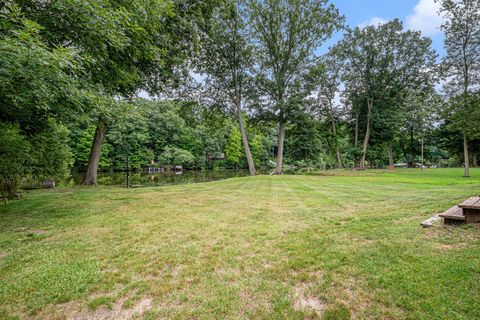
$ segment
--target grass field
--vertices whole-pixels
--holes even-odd
[[[434,169],[423,172],[412,170],[320,173],[307,176],[260,176],[205,183],[154,188],[128,189],[107,187],[85,188],[61,188],[49,191],[38,190],[24,193],[23,199],[0,206],[0,318],[81,319],[126,319],[131,318],[162,319],[480,319],[480,227],[469,225],[457,227],[439,225],[429,229],[421,229],[419,222],[471,196],[480,194],[480,170],[474,168],[471,179],[462,178],[462,169]]]

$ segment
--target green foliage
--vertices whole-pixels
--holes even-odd
[[[247,16],[243,2],[236,0],[224,0],[213,10],[211,19],[201,35],[201,44],[195,65],[198,72],[206,74],[208,79],[202,85],[211,104],[219,104],[232,113],[241,112],[244,101],[243,92],[247,89],[250,73],[254,68],[253,45],[248,35]]]
[[[72,149],[74,156],[75,162],[77,167],[81,168],[85,168],[88,164],[91,147],[96,128],[94,125],[90,125],[85,129],[80,131],[75,140],[75,144]],[[111,159],[111,145],[108,143],[104,143],[102,147],[102,152],[99,164],[99,168],[103,171],[112,167],[113,163]]]
[[[20,133],[18,126],[0,122],[0,192],[5,202],[16,193],[19,182],[25,173],[25,163],[29,157],[30,145]]]
[[[40,34],[42,27],[35,22],[24,18],[23,14],[17,6],[7,6],[0,9],[0,55],[3,59],[0,59],[0,120],[18,123],[22,131],[28,134],[39,132],[49,127],[50,117],[61,118],[68,117],[77,110],[81,101],[85,99],[77,81],[71,74],[79,71],[76,60],[76,53],[73,49],[57,48],[49,48]]]
[[[342,40],[333,47],[332,51],[343,63],[342,79],[345,83],[346,88],[345,96],[349,101],[356,118],[356,125],[361,128],[358,132],[363,133],[362,141],[362,155],[359,166],[364,166],[370,141],[375,138],[381,143],[391,141],[396,133],[402,120],[397,109],[404,104],[405,98],[410,91],[428,91],[432,89],[435,78],[431,71],[434,67],[436,55],[435,51],[431,49],[431,39],[424,37],[418,32],[404,29],[402,23],[396,19],[385,24],[376,26],[368,26],[362,29],[358,27],[348,30]],[[381,134],[375,137],[375,133]]]
[[[181,65],[194,50],[197,26],[208,16],[213,1],[135,0],[129,2],[102,0],[89,1],[65,0],[43,2],[27,0],[17,1],[17,5],[2,6],[1,32],[0,54],[6,57],[0,66],[0,100],[2,115],[12,122],[18,122],[24,131],[28,127],[38,127],[51,116],[59,118],[67,105],[73,106],[94,118],[101,118],[101,122],[109,124],[117,115],[119,105],[114,100],[132,96],[140,89],[147,89],[151,92],[159,93],[166,88],[178,85],[178,80],[187,73]],[[143,159],[153,154],[146,149],[143,155],[133,154],[134,166]],[[78,98],[79,88],[88,89]],[[26,107],[30,108],[17,115],[18,109]],[[91,172],[88,180],[94,182]]]
[[[480,91],[476,92],[477,93],[467,95],[467,99],[462,95],[453,97],[447,102],[443,111],[443,117],[449,124],[453,130],[460,130],[465,133],[468,139],[480,139],[480,128],[478,124],[480,123]]]
[[[453,100],[452,106],[456,106],[457,111],[455,116],[453,122],[463,124],[461,128],[463,135],[463,154],[464,176],[469,178],[469,141],[472,135],[472,127],[478,127],[478,121],[470,114],[472,102],[471,95],[479,88],[480,82],[480,6],[480,1],[476,0],[461,0],[457,1],[447,0],[439,0],[440,6],[440,10],[444,17],[442,28],[445,33],[444,44],[447,53],[443,60],[445,75],[448,80],[444,86],[445,91]],[[460,102],[457,98],[460,94],[462,97]],[[478,129],[473,129],[473,131],[478,131]]]
[[[343,19],[336,8],[325,0],[299,0],[285,1],[277,0],[269,1],[249,0],[249,6],[253,30],[258,45],[257,50],[258,57],[261,67],[256,85],[262,87],[262,91],[267,93],[274,102],[269,108],[286,111],[289,102],[298,91],[299,82],[303,80],[304,75],[308,72],[308,67],[314,62],[314,51],[328,39],[337,30],[342,27]]]
[[[463,95],[465,100],[463,105],[458,106],[466,108],[467,96],[477,90],[480,83],[480,23],[480,1],[476,0],[460,0],[456,1],[448,0],[438,0],[441,12],[444,17],[442,27],[445,35],[444,44],[447,53],[443,59],[443,69],[445,78],[448,78],[443,89],[452,97]]]
[[[285,134],[285,124],[290,116],[300,105],[298,101],[308,96],[309,92],[303,81],[315,59],[315,51],[336,31],[342,27],[343,19],[333,5],[328,5],[327,0],[297,0],[287,1],[277,0],[269,1],[249,0],[249,6],[253,32],[255,36],[256,48],[259,66],[257,73],[255,87],[258,94],[256,106],[264,116],[278,120],[279,126],[276,173],[280,174],[282,170],[283,152],[283,142]]]
[[[158,159],[169,146],[188,151],[194,158],[194,162],[187,165],[197,168],[204,168],[213,164],[207,159],[212,156],[218,156],[223,152],[229,141],[232,128],[235,126],[235,122],[229,114],[224,114],[222,109],[213,108],[209,109],[191,103],[175,101],[149,101],[141,99],[123,103],[123,106],[117,108],[115,119],[110,125],[104,141],[100,165],[100,169],[124,169],[127,147],[129,156],[129,168],[137,168],[149,164],[151,160]],[[87,164],[95,127],[92,123],[86,130],[72,125],[72,147],[75,157],[76,166],[82,169]],[[260,156],[261,161],[265,162],[269,156],[269,152],[272,136],[262,136],[263,143],[257,145],[257,151]],[[216,165],[224,166],[226,164],[218,159],[214,161]],[[241,167],[247,165],[240,160],[237,165]],[[261,132],[255,127],[251,127],[250,130]]]
[[[34,177],[42,180],[47,179],[61,179],[68,175],[73,164],[73,156],[69,146],[68,145],[68,139],[69,131],[62,125],[50,120],[50,127],[43,132],[29,138],[31,144],[31,148],[29,160],[27,164],[29,171]]]
[[[418,159],[420,138],[426,142],[425,157],[448,163],[447,158],[460,159],[460,133],[464,133],[473,154],[477,155],[480,150],[478,75],[478,1],[439,1],[446,18],[443,28],[447,37],[444,65],[450,80],[446,90],[450,97],[440,122],[437,116],[441,99],[433,92],[435,52],[430,48],[431,40],[414,31],[405,30],[400,21],[394,20],[382,25],[347,30],[343,39],[325,56],[317,59],[318,48],[337,30],[343,27],[343,16],[326,0],[237,0],[176,0],[90,1],[70,0],[42,1],[8,1],[0,10],[0,124],[8,137],[29,148],[29,158],[22,161],[23,153],[5,152],[4,161],[22,165],[15,177],[60,178],[68,174],[73,160],[79,169],[87,166],[96,123],[101,119],[108,127],[103,146],[99,169],[124,169],[127,152],[130,168],[140,168],[156,158],[169,165],[180,164],[194,168],[219,167],[227,164],[242,168],[247,164],[241,136],[249,140],[255,166],[264,165],[271,160],[274,142],[286,127],[285,154],[287,164],[333,166],[338,149],[349,166],[361,156],[372,165],[383,166],[388,159],[387,150],[397,159],[414,161]],[[171,100],[149,101],[133,98],[141,89],[161,97],[167,88],[174,89],[183,84],[179,91],[167,91],[181,100],[185,91],[194,101]],[[190,69],[205,76],[198,88],[192,88],[185,80]],[[345,87],[341,106],[338,102],[338,91]],[[226,152],[226,161],[218,160],[218,154]],[[460,63],[464,53],[468,55],[467,64]],[[441,122],[443,126],[436,131],[434,124]],[[280,130],[273,130],[276,121]]]
[[[50,120],[48,129],[34,135],[24,136],[20,131],[18,127],[9,124],[0,122],[1,139],[0,142],[0,174],[2,194],[7,196],[15,193],[19,182],[22,178],[33,177],[36,182],[46,179],[61,179],[68,175],[70,168],[73,163],[73,157],[70,149],[68,145],[68,130],[63,126]]]
[[[240,160],[244,154],[243,151],[241,137],[239,129],[235,126],[231,129],[231,130],[228,142],[225,148],[226,159],[231,163],[236,166],[239,164]]]
[[[183,144],[189,139],[184,135],[188,129],[188,127],[184,119],[181,117],[180,112],[179,105],[172,101],[156,102],[152,102],[140,100],[135,104],[142,109],[145,116],[150,140],[148,146],[157,156],[168,146],[186,147]]]
[[[303,161],[308,165],[316,164],[319,159],[323,156],[323,151],[321,138],[319,130],[319,122],[313,119],[306,113],[298,113],[291,117],[291,125],[287,130],[286,153],[290,162],[298,162]]]
[[[193,155],[188,151],[180,148],[167,146],[163,152],[159,157],[159,164],[169,166],[181,165],[185,167],[189,167],[193,164],[195,159]]]
[[[257,132],[254,137],[252,141],[251,148],[252,146],[252,156],[256,167],[257,166],[264,165],[268,161],[270,154],[269,152],[271,147],[272,143],[273,142],[269,141],[268,137],[258,132]]]
[[[124,104],[124,115],[118,118],[111,127],[106,136],[107,143],[111,145],[112,151],[111,159],[115,168],[126,169],[126,157],[128,152],[129,169],[134,168],[140,168],[155,158],[154,153],[148,146],[150,142],[150,138],[148,124],[148,120],[145,114],[145,109],[133,104]]]
[[[70,0],[60,0],[47,2],[29,1],[20,2],[22,10],[30,19],[43,26],[41,35],[47,39],[49,47],[62,47],[66,44],[73,44],[78,50],[85,72],[79,75],[85,80],[113,94],[129,94],[134,92],[151,77],[156,82],[174,77],[173,68],[186,56],[180,50],[191,44],[181,40],[184,36],[183,32],[188,32],[189,25],[182,19],[192,13],[190,10],[180,11],[180,3],[168,0],[154,0],[147,3],[137,0],[126,3],[103,0],[90,1]]]

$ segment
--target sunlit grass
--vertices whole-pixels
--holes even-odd
[[[433,169],[422,172],[418,170],[317,172],[301,176],[258,176],[206,183],[153,188],[129,189],[105,187],[60,189],[52,191],[35,191],[24,194],[23,199],[0,207],[0,318],[80,318],[108,316],[114,318],[139,316],[149,319],[296,319],[314,318],[333,319],[480,319],[480,229],[476,226],[420,228],[419,222],[470,196],[480,194],[480,170],[473,170],[471,179],[462,178],[462,169]]]

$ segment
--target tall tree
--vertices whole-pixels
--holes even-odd
[[[253,51],[247,35],[245,8],[241,0],[224,0],[214,12],[213,16],[203,35],[204,42],[200,49],[201,53],[197,65],[199,73],[204,73],[208,76],[203,83],[208,89],[208,96],[214,103],[223,105],[229,110],[233,107],[237,119],[250,174],[255,175],[256,171],[249,144],[245,124],[243,118],[243,108],[245,87],[253,67]]]
[[[451,96],[462,95],[463,122],[459,124],[462,128],[463,134],[464,166],[464,177],[470,177],[469,168],[468,127],[476,124],[472,124],[468,117],[469,97],[471,93],[480,83],[480,0],[437,0],[441,6],[441,13],[444,15],[445,21],[442,28],[445,33],[445,39],[444,43],[447,53],[444,62],[447,67],[447,75],[450,80],[445,87]]]
[[[430,48],[431,40],[421,36],[420,32],[410,31],[403,31],[403,24],[396,19],[385,24],[376,26],[368,26],[362,29],[358,28],[348,30],[342,40],[336,45],[335,50],[339,53],[345,64],[344,78],[347,88],[347,92],[357,92],[364,100],[367,107],[365,133],[362,145],[360,164],[360,168],[365,168],[366,155],[371,133],[374,108],[382,105],[382,101],[386,95],[391,98],[394,92],[399,99],[407,88],[417,88],[431,83],[428,73],[432,71],[436,55],[434,51]]]
[[[270,113],[274,115],[278,121],[278,139],[277,160],[275,174],[281,174],[282,170],[285,129],[289,108],[292,99],[296,99],[299,83],[314,60],[314,53],[333,33],[341,27],[343,20],[336,8],[325,0],[249,0],[249,5],[253,29],[258,48],[260,67],[257,86],[266,97]]]
[[[340,89],[340,83],[342,63],[336,57],[333,52],[329,52],[328,54],[322,57],[318,64],[314,69],[312,73],[314,79],[312,79],[315,83],[315,89],[317,96],[316,102],[314,110],[319,116],[325,116],[331,124],[331,132],[338,168],[343,168],[342,154],[339,145],[337,130],[337,122],[338,114],[337,107],[335,104],[335,99]]]
[[[12,175],[16,178],[34,177],[41,178],[63,178],[70,168],[72,158],[68,146],[68,132],[64,124],[73,120],[82,112],[83,106],[89,104],[91,96],[87,87],[75,75],[81,72],[81,67],[78,62],[78,52],[73,48],[50,48],[41,32],[42,26],[28,18],[18,5],[10,4],[1,4],[0,9],[0,123],[2,130],[1,135],[5,135],[4,145],[2,145],[2,161],[6,161],[11,155]],[[13,188],[8,194],[15,194],[16,183],[4,183],[6,178],[12,182],[10,173],[1,172],[0,181],[4,186]],[[22,154],[27,156],[27,160],[14,164]],[[18,143],[18,155],[14,155],[16,144],[8,145],[9,142]],[[22,149],[22,145],[32,146],[27,153]],[[10,164],[6,163],[1,169],[8,168]],[[23,176],[19,176],[20,171]]]
[[[480,138],[480,128],[477,123],[480,123],[480,91],[469,93],[466,106],[463,93],[453,97],[450,97],[448,101],[446,101],[442,116],[443,123],[442,124],[443,130],[441,130],[445,147],[455,154],[461,154],[463,159],[462,163],[465,165],[465,151],[464,147],[465,135],[468,140],[468,147],[471,152],[473,166],[475,166],[476,160],[476,152],[478,152],[478,141]]]
[[[42,33],[51,47],[71,47],[77,49],[84,71],[76,76],[91,84],[101,93],[109,97],[124,98],[133,95],[141,88],[146,88],[152,92],[159,92],[164,89],[166,84],[175,81],[180,73],[178,67],[193,50],[195,23],[202,20],[203,12],[208,12],[212,1],[176,0],[154,0],[150,1],[136,0],[126,2],[121,0],[71,1],[67,0],[49,1],[24,0],[19,2],[28,17],[43,26]],[[96,184],[96,174],[110,114],[115,113],[114,108],[115,104],[110,103],[97,110],[98,123],[91,149],[90,160],[83,184]]]

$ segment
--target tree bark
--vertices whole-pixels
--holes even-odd
[[[354,147],[357,148],[358,146],[359,127],[359,120],[360,112],[358,111],[356,111],[355,120],[355,132],[354,143]]]
[[[357,110],[355,116],[355,130],[354,143],[354,147],[355,151],[354,156],[355,165],[358,164],[358,159],[356,150],[358,146],[359,127],[359,120],[360,112],[361,111]]]
[[[422,137],[421,144],[421,171],[423,171],[424,161],[424,140]]]
[[[472,155],[472,167],[477,167],[478,163],[477,157],[477,153],[475,152],[473,152]]]
[[[365,165],[366,155],[368,144],[370,136],[370,130],[371,112],[373,104],[372,98],[368,98],[367,102],[368,108],[367,119],[367,123],[365,135],[364,140],[362,146],[362,154],[359,167],[361,168],[359,169],[365,169]]]
[[[97,173],[103,145],[103,141],[106,133],[107,126],[104,120],[100,120],[96,129],[92,145],[87,168],[87,171],[82,183],[84,185],[97,185]]]
[[[462,48],[463,58],[464,77],[463,88],[463,107],[465,111],[467,111],[468,105],[468,99],[470,79],[470,72],[469,74],[470,69],[468,61],[467,52],[467,46],[470,39],[467,35],[461,40],[464,40]],[[464,130],[463,134],[464,154],[464,177],[470,177],[469,168],[469,161],[468,142],[466,133]],[[464,31],[469,33],[469,27],[468,23]]]
[[[336,152],[338,167],[339,169],[343,169],[343,167],[342,156],[338,146],[336,146]]]
[[[236,108],[239,125],[239,127],[247,161],[250,175],[252,176],[256,175],[256,171],[253,159],[250,148],[248,143],[248,139],[243,119],[242,110],[242,104],[243,74],[238,67],[241,62],[239,61],[237,53],[238,28],[238,15],[234,15],[234,30],[233,53],[233,57],[231,62],[233,78],[234,82],[234,101]]]
[[[464,147],[464,177],[470,177],[469,168],[469,161],[468,144],[467,137],[465,133],[464,133],[463,137],[464,143],[463,141]]]
[[[275,171],[275,174],[278,175],[282,174],[283,154],[284,143],[285,133],[285,123],[284,112],[280,110],[279,121],[279,125],[278,142],[277,155],[277,159]]]
[[[414,162],[415,162],[414,159],[414,131],[413,127],[410,127],[410,156],[409,167],[415,167]]]
[[[389,162],[389,168],[392,169],[394,168],[394,163],[393,152],[391,143],[388,143],[387,149]]]
[[[248,142],[248,137],[247,137],[245,128],[242,114],[241,109],[241,108],[237,103],[237,113],[240,131],[243,144],[247,160],[250,175],[252,176],[256,175],[256,171],[255,166],[251,152]]]
[[[332,131],[334,139],[335,146],[337,159],[338,167],[339,169],[343,169],[342,156],[338,145],[337,134],[335,119],[333,113],[333,108],[331,104],[330,105],[330,113],[332,125]]]

